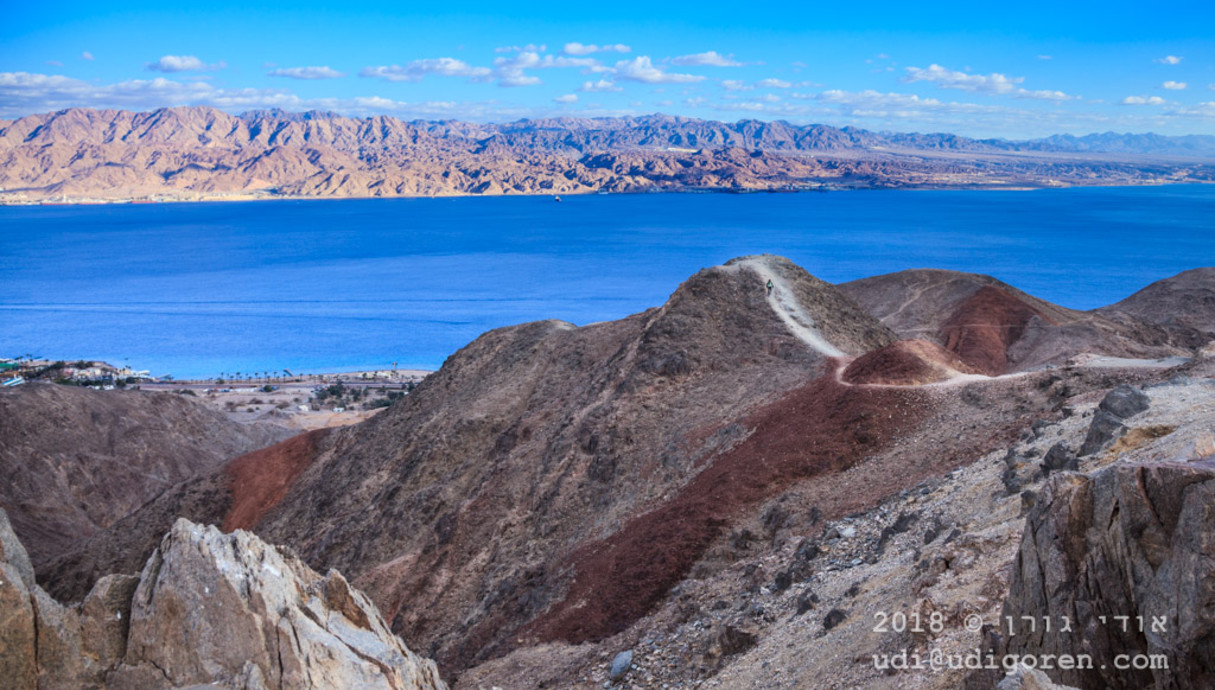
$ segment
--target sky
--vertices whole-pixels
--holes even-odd
[[[854,126],[883,131],[951,132],[974,137],[1030,138],[1109,131],[1215,135],[1215,3],[1186,0],[1170,2],[834,2],[616,2],[315,3],[306,0],[280,5],[219,1],[191,6],[100,2],[10,3],[0,24],[0,119],[75,107],[149,109],[180,105],[207,105],[234,113],[263,108],[332,110],[346,115],[500,122],[539,117],[665,114],[726,121],[753,119]]]

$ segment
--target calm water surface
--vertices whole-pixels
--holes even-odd
[[[826,281],[839,282],[908,268],[933,267],[987,273],[1065,307],[1089,309],[1119,300],[1151,282],[1197,266],[1215,264],[1215,186],[1049,190],[1030,192],[871,191],[791,194],[676,194],[571,196],[559,204],[546,197],[520,197],[37,207],[0,207],[0,356],[89,357],[185,377],[285,369],[307,371],[410,366],[436,368],[447,356],[489,328],[544,318],[559,318],[579,324],[621,317],[661,303],[689,274],[739,255],[767,252],[785,255]]]

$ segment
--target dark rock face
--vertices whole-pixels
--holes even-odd
[[[1091,654],[1094,668],[1051,671],[1057,681],[1089,690],[1135,688],[1215,688],[1215,557],[1215,462],[1198,461],[1185,464],[1178,463],[1111,467],[1090,475],[1064,474],[1053,477],[1030,512],[1002,616],[1013,618],[1014,634],[1000,629],[995,646],[1001,654]],[[1167,667],[1151,669],[1115,668],[1128,655],[1159,655]],[[1033,630],[1022,615],[1037,619]],[[1049,631],[1042,622],[1048,617],[1053,624]]]
[[[1127,384],[1122,384],[1110,391],[1100,403],[1099,408],[1107,411],[1123,419],[1127,419],[1139,413],[1147,410],[1150,405],[1150,399],[1141,391]]]
[[[1058,443],[1051,447],[1044,458],[1042,463],[1044,473],[1048,474],[1057,471],[1076,471],[1078,468],[1078,459],[1072,450],[1062,443]]]
[[[1151,400],[1143,392],[1124,383],[1109,392],[1099,405],[1085,440],[1080,450],[1080,455],[1085,456],[1100,452],[1126,433],[1128,429],[1123,422],[1133,416],[1148,409]]]

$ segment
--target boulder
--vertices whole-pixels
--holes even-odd
[[[621,679],[631,667],[633,656],[632,650],[627,650],[617,654],[614,658],[609,671],[609,678],[613,681]]]
[[[1121,384],[1107,394],[1099,405],[1099,409],[1105,410],[1122,419],[1128,419],[1133,416],[1148,409],[1150,405],[1150,399],[1145,393],[1127,384]]]
[[[1057,443],[1050,448],[1046,454],[1042,462],[1043,473],[1048,476],[1051,472],[1064,471],[1074,471],[1078,470],[1078,459],[1073,451],[1064,443]]]
[[[1052,476],[1029,513],[1001,619],[1017,621],[1016,630],[1000,630],[994,645],[1000,654],[1036,655],[1085,654],[1092,656],[1094,668],[1051,671],[1060,682],[1085,689],[1176,688],[1215,688],[1215,584],[1215,461],[1199,460],[1194,462],[1112,466],[1089,475],[1069,473]],[[1118,655],[1157,655],[1166,662],[1151,669],[1118,669]],[[1035,618],[1035,626],[1021,616]]]
[[[1148,409],[1151,400],[1143,392],[1127,384],[1122,384],[1110,391],[1098,406],[1086,437],[1080,451],[1080,456],[1087,456],[1102,451],[1127,432],[1126,420]]]
[[[1027,486],[1042,478],[1042,469],[1039,465],[1028,458],[1018,454],[1010,449],[1004,457],[1005,468],[1001,478],[1006,494],[1010,496],[1020,492]]]
[[[419,658],[395,636],[366,596],[353,589],[336,570],[322,577],[293,555],[284,555],[243,529],[228,535],[211,526],[200,526],[179,518],[145,566],[132,601],[130,626],[124,663],[114,672],[115,679],[130,679],[133,684],[153,670],[163,674],[175,685],[222,683],[242,688],[271,687],[314,688],[445,688],[432,661]]]
[[[243,530],[227,535],[215,528],[178,520],[139,575],[110,575],[99,580],[82,603],[67,607],[57,602],[34,583],[28,557],[0,509],[0,688],[87,688],[131,690],[216,686],[237,690],[261,690],[273,687],[308,688],[359,688],[393,690],[446,690],[433,662],[416,656],[391,632],[373,604],[334,570],[321,577],[293,555],[285,555]]]

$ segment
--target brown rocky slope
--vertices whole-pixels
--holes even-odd
[[[841,290],[903,338],[927,340],[940,345],[980,372],[991,375],[1022,371],[1046,364],[1059,364],[1079,353],[1138,358],[1165,357],[1185,354],[1195,344],[1176,337],[1164,328],[1128,312],[1108,316],[1104,311],[1082,312],[1061,307],[1025,293],[990,276],[932,269],[916,269],[862,279],[839,285]],[[1164,313],[1179,313],[1185,308],[1181,300],[1172,300]]]
[[[806,535],[826,521],[873,509],[889,498],[1008,444],[1033,423],[1066,418],[1073,398],[1140,374],[1078,369],[1001,378],[955,377],[962,364],[933,344],[892,346],[896,336],[846,296],[781,258],[746,257],[693,275],[663,306],[622,320],[577,328],[560,322],[541,322],[491,331],[457,353],[411,395],[364,424],[282,444],[230,464],[228,469],[178,485],[116,526],[38,572],[50,591],[71,601],[80,599],[100,575],[137,569],[178,515],[209,524],[238,524],[291,547],[316,567],[338,567],[372,598],[396,631],[458,674],[497,657],[521,664],[531,649],[596,650],[606,640],[636,640],[650,616],[678,616],[683,604],[672,592],[702,579],[759,588],[772,571],[736,572],[734,565],[769,546],[789,550],[791,535]],[[721,654],[698,657],[686,671],[704,678],[725,662]],[[946,373],[924,385],[898,378],[927,370]],[[867,363],[860,378],[836,375],[852,359]],[[1051,306],[1038,301],[1033,308],[1051,317]]]
[[[0,508],[7,510],[18,535],[27,545],[36,566],[69,549],[76,541],[104,530],[166,489],[188,478],[214,469],[227,460],[285,438],[291,432],[266,423],[238,424],[187,396],[136,391],[97,391],[87,388],[36,383],[0,390],[0,459]]]
[[[560,322],[539,322],[489,332],[453,356],[411,396],[355,430],[335,430],[319,442],[279,504],[268,508],[251,528],[270,539],[294,546],[307,561],[347,571],[380,604],[395,629],[430,647],[447,664],[466,665],[561,598],[571,555],[581,543],[610,536],[635,516],[670,499],[683,485],[753,433],[743,419],[748,411],[772,402],[833,369],[833,360],[798,340],[767,300],[764,283],[771,275],[803,320],[812,320],[832,346],[853,356],[892,342],[890,333],[831,287],[783,259],[766,257],[703,270],[683,284],[664,306],[618,321],[577,328]],[[41,571],[56,595],[77,599],[97,575],[129,568],[140,561],[174,514],[222,525],[233,499],[230,479],[214,475],[174,489],[142,512],[143,525],[124,523],[89,547]],[[477,621],[499,622],[469,634]]]
[[[1155,282],[1121,301],[1097,310],[1101,314],[1111,316],[1126,314],[1147,322],[1160,325],[1171,332],[1177,340],[1191,347],[1198,347],[1215,338],[1215,267],[1204,267],[1190,270],[1168,278]]]

